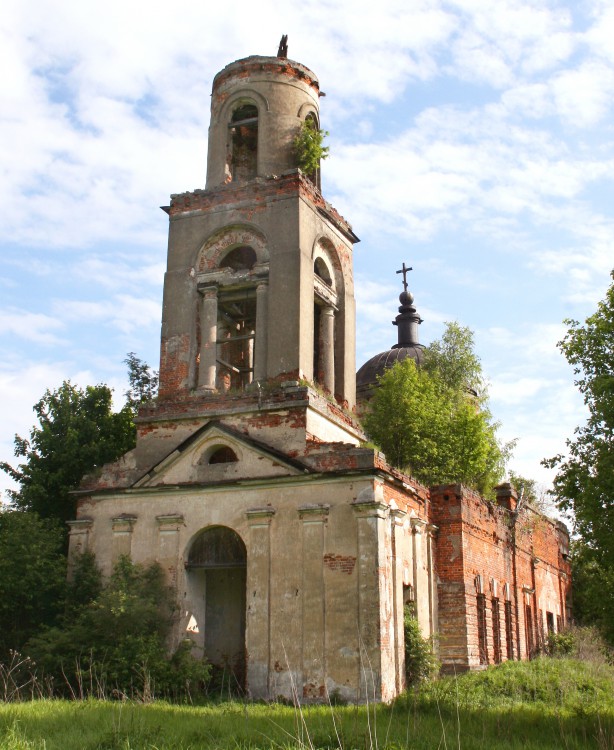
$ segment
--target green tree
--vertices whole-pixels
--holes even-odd
[[[571,557],[573,592],[573,613],[574,619],[578,624],[588,626],[596,626],[601,632],[604,638],[610,645],[614,646],[614,582],[614,569],[606,565],[600,560],[600,556],[596,551],[579,540],[572,542]]]
[[[166,642],[177,610],[171,589],[166,584],[162,568],[156,563],[146,566],[136,565],[126,556],[119,559],[107,584],[103,586],[92,555],[84,555],[76,560],[72,588],[75,594],[67,596],[66,614],[60,623],[32,639],[25,650],[45,672],[72,694],[81,694],[84,674],[106,693],[150,696],[154,693],[170,695],[185,691],[191,681],[193,686],[207,678],[209,671],[206,663],[189,658],[189,644],[182,645],[175,654],[169,655]],[[87,596],[80,592],[81,602],[75,600],[77,581],[87,582]]]
[[[71,558],[71,575],[66,585],[66,591],[64,607],[64,617],[71,621],[80,614],[81,610],[97,598],[103,590],[102,574],[96,563],[95,555],[88,549]]]
[[[522,498],[523,502],[529,503],[533,507],[543,514],[551,516],[554,510],[554,504],[551,493],[545,486],[533,479],[527,478],[509,469],[508,474],[510,483],[517,493],[519,500]]]
[[[411,687],[416,686],[427,680],[432,679],[436,676],[439,666],[431,640],[423,636],[416,615],[414,605],[404,605],[404,634],[406,686]]]
[[[140,405],[156,398],[159,380],[157,372],[152,370],[150,366],[141,360],[134,352],[129,352],[124,361],[128,369],[129,389],[125,392],[126,404],[131,407],[135,415]]]
[[[596,312],[587,318],[584,324],[574,320],[566,320],[567,334],[558,345],[577,376],[575,383],[582,395],[588,410],[588,418],[585,424],[576,428],[573,438],[567,440],[568,456],[559,455],[544,461],[545,466],[558,469],[553,486],[559,509],[571,514],[575,530],[585,547],[581,557],[584,576],[592,570],[600,576],[603,583],[593,588],[600,599],[609,599],[608,610],[614,616],[614,590],[605,586],[605,581],[614,579],[614,442],[614,282],[607,290],[605,299],[599,302]],[[597,605],[603,607],[603,601]]]
[[[599,303],[597,311],[582,324],[574,320],[565,321],[570,328],[559,346],[577,376],[575,383],[582,394],[589,411],[586,424],[575,429],[574,438],[567,440],[568,456],[559,455],[543,463],[558,470],[554,482],[554,490],[560,510],[572,512],[576,531],[587,546],[593,549],[599,562],[614,569],[614,460],[614,285],[612,283],[604,300]]]
[[[459,481],[488,495],[503,474],[507,448],[500,446],[496,436],[497,425],[492,423],[488,411],[480,409],[466,390],[450,387],[436,371],[430,372],[418,368],[413,360],[407,358],[393,367],[382,376],[364,420],[364,425],[368,435],[384,452],[392,464],[409,471],[426,485]]]
[[[460,326],[457,322],[448,322],[441,339],[433,341],[425,350],[423,369],[430,374],[437,374],[448,387],[454,390],[464,392],[478,399],[480,403],[487,401],[487,388],[483,375],[480,360],[474,350],[474,333],[467,327]]]
[[[61,613],[66,574],[66,563],[63,551],[63,531],[56,522],[39,518],[36,514],[8,509],[0,512],[0,662],[7,658],[9,650],[21,650],[25,642],[45,625],[52,624]]]
[[[112,390],[105,385],[88,386],[83,390],[66,380],[56,391],[48,390],[33,408],[39,423],[31,429],[29,439],[15,436],[15,455],[26,460],[15,469],[6,462],[0,463],[0,467],[19,483],[19,489],[11,492],[10,497],[15,507],[21,510],[36,512],[41,518],[55,518],[65,522],[75,517],[76,501],[71,491],[77,489],[83,476],[97,467],[114,460],[132,448],[136,442],[132,408],[128,404],[118,412],[112,411]]]
[[[407,359],[387,371],[381,378],[364,420],[365,429],[372,440],[381,447],[392,464],[409,471],[424,484],[460,482],[489,495],[502,477],[506,460],[514,444],[503,445],[497,440],[497,427],[488,409],[488,393],[479,358],[474,351],[474,338],[471,330],[453,322],[447,324],[442,337],[426,348],[423,364],[418,368],[412,360]]]

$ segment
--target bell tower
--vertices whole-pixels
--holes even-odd
[[[164,285],[159,397],[162,401],[187,397],[221,398],[224,394],[262,386],[265,382],[305,380],[319,385],[331,398],[351,409],[355,404],[355,315],[351,249],[358,240],[348,223],[321,197],[318,172],[307,176],[298,167],[293,143],[306,119],[319,129],[319,82],[311,70],[286,58],[252,56],[227,65],[213,81],[206,189],[171,196],[171,204],[164,209],[170,217],[168,262]]]

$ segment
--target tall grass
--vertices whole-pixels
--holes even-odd
[[[611,667],[568,660],[539,659],[529,663],[512,662],[482,672],[438,680],[404,696],[390,705],[296,707],[262,703],[228,702],[198,706],[181,706],[160,702],[146,704],[91,699],[82,701],[40,700],[0,704],[0,750],[196,750],[200,748],[218,748],[222,750],[282,749],[393,750],[407,749],[475,750],[576,750],[583,748],[614,750],[614,673]]]

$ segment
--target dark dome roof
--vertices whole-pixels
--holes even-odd
[[[377,385],[377,378],[382,375],[397,362],[402,361],[408,357],[412,359],[420,366],[424,358],[424,348],[420,343],[408,346],[402,347],[395,347],[387,351],[377,354],[361,366],[356,375],[356,380],[357,392],[360,394],[371,389]]]

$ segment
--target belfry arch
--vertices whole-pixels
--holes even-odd
[[[332,395],[336,395],[340,381],[340,366],[344,358],[344,323],[345,309],[343,303],[344,283],[339,261],[333,244],[326,237],[320,237],[315,244],[312,252],[314,297],[313,336],[314,347],[313,360],[313,378]]]
[[[231,389],[243,390],[253,382],[264,379],[266,375],[269,256],[265,238],[262,233],[250,227],[237,225],[229,227],[209,238],[199,252],[196,263],[198,296],[198,334],[196,358],[197,384],[200,390],[225,392]]]
[[[187,591],[191,605],[191,617],[188,629],[197,649],[215,669],[231,680],[231,685],[241,690],[245,689],[245,667],[246,578],[247,558],[245,543],[233,529],[226,526],[216,525],[201,530],[192,540],[185,560]]]

